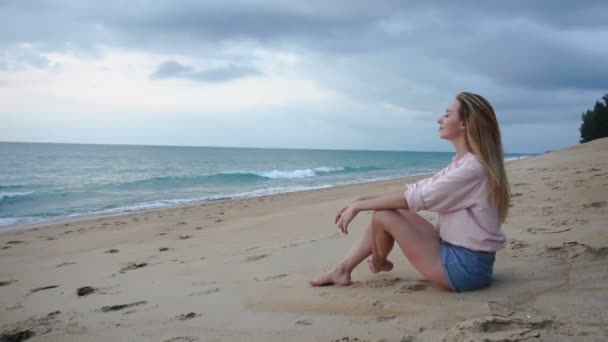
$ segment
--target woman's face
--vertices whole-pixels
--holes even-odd
[[[440,138],[452,141],[465,133],[465,128],[463,120],[461,120],[459,112],[460,108],[460,103],[458,100],[454,100],[448,107],[443,115],[439,118],[438,122],[440,126],[439,130]]]

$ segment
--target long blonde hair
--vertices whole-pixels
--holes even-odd
[[[478,158],[486,170],[489,183],[488,202],[495,203],[498,209],[500,220],[504,223],[508,214],[510,198],[510,189],[504,165],[504,156],[500,130],[494,109],[488,101],[480,95],[468,92],[462,92],[455,97],[460,102],[460,116],[465,125],[467,146]]]

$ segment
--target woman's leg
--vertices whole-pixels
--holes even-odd
[[[411,263],[426,278],[444,288],[450,289],[441,266],[440,245],[439,236],[430,223],[418,215],[405,211],[389,210],[375,211],[372,220],[372,240],[374,244],[372,250],[372,259],[369,263],[371,271],[376,272],[390,270],[392,263],[386,259],[395,241],[399,244],[400,248]]]
[[[342,260],[331,270],[322,274],[310,281],[310,284],[314,286],[322,286],[336,284],[347,286],[351,284],[351,274],[354,268],[372,254],[372,224],[370,223],[366,229],[362,237],[359,242],[355,244]]]
[[[392,236],[384,232],[381,225],[375,225],[376,229],[372,231],[373,238],[372,251],[372,258],[367,262],[371,272],[376,273],[382,271],[389,271],[393,268],[393,264],[387,258],[394,244],[394,240]],[[429,237],[439,239],[439,235],[433,225],[421,216],[406,209],[397,209],[396,211],[412,224],[410,226],[417,230],[422,234],[428,235]]]

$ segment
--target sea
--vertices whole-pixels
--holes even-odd
[[[454,152],[366,151],[202,147],[114,145],[0,142],[0,229],[79,216],[113,214],[145,209],[167,207],[331,187],[335,186],[391,179],[439,171],[451,161]],[[532,154],[507,154],[507,160],[525,158]]]

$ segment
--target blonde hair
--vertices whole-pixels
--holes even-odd
[[[504,156],[500,130],[494,109],[488,101],[480,95],[468,92],[462,92],[455,97],[460,102],[460,118],[464,121],[466,133],[466,142],[467,146],[478,158],[486,170],[489,180],[488,202],[496,204],[501,222],[505,222],[509,210],[510,194],[509,185],[504,164]]]

